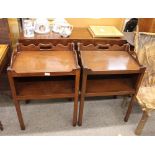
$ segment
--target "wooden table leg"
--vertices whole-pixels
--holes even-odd
[[[125,117],[124,120],[126,123],[128,121],[130,114],[131,113],[134,102],[135,99],[137,94],[142,80],[146,69],[147,68],[143,67],[139,70],[141,70],[141,74],[139,74],[137,81],[135,85],[136,85],[136,91],[134,95],[133,95],[129,104],[127,112]]]
[[[12,69],[8,68],[8,76],[11,90],[13,98],[13,100],[16,110],[18,118],[20,124],[21,130],[25,130],[25,127],[22,115],[20,106],[19,102],[16,98],[16,91],[14,82],[13,78],[11,74],[11,71],[10,70]]]
[[[3,131],[3,126],[0,120],[0,130]]]
[[[136,136],[137,135],[141,135],[141,134],[146,122],[147,122],[149,116],[147,112],[145,110],[142,115],[142,117],[135,131]]]
[[[81,126],[82,124],[83,113],[84,107],[84,101],[86,89],[87,75],[86,71],[83,71],[82,85],[81,93],[80,100],[79,114],[78,121],[78,125]]]
[[[129,104],[128,109],[125,116],[124,121],[127,122],[129,118],[130,114],[131,113],[134,102],[135,98],[136,95],[133,95]]]
[[[14,100],[14,102],[17,114],[18,118],[20,124],[21,130],[25,130],[25,127],[23,119],[21,110],[19,102],[20,101]]]
[[[76,126],[77,122],[78,108],[78,103],[79,89],[80,74],[80,70],[78,70],[76,71],[75,84],[75,91],[74,100],[74,104],[73,119],[73,126]]]

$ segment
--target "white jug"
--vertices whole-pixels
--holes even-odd
[[[50,28],[49,24],[48,19],[44,18],[46,19],[42,18],[44,19],[39,18],[35,20],[34,25],[34,31],[37,33],[41,34],[45,34],[50,32]]]
[[[59,33],[62,37],[69,37],[71,35],[73,28],[73,26],[68,23],[63,23],[60,28]]]
[[[62,18],[63,19],[59,18],[55,18],[52,25],[54,25],[52,27],[52,31],[56,33],[59,33],[60,31],[61,25],[63,25],[63,24],[68,22],[66,20]]]

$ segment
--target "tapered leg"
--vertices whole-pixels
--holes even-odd
[[[127,112],[125,117],[124,120],[126,123],[128,121],[130,114],[131,113],[134,102],[135,99],[137,94],[142,80],[146,69],[145,67],[142,67],[140,70],[141,73],[139,75],[136,81],[135,87],[136,85],[136,91],[134,95],[133,95],[129,104]]]
[[[83,115],[84,103],[84,95],[81,94],[80,101],[79,114],[78,121],[78,125],[81,126],[82,124]]]
[[[130,114],[131,113],[134,102],[135,98],[136,95],[133,95],[129,104],[127,112],[125,117],[124,120],[126,123],[128,121]]]
[[[0,123],[0,130],[3,131],[3,126],[1,122]]]
[[[18,118],[20,124],[21,130],[25,130],[25,127],[23,119],[21,110],[19,102],[20,101],[14,100],[14,102],[17,114]]]
[[[74,106],[73,119],[73,126],[76,126],[77,122],[78,108],[78,98],[77,95],[74,99]]]
[[[145,124],[147,121],[149,116],[147,112],[145,110],[142,115],[142,117],[135,131],[136,136],[137,135],[141,135],[143,129]]]
[[[78,103],[79,89],[79,85],[80,75],[80,71],[78,70],[76,74],[75,83],[75,90],[74,101],[74,105],[73,118],[73,126],[76,126],[77,122],[78,108]]]
[[[22,115],[20,106],[19,102],[16,98],[16,91],[14,81],[12,75],[11,70],[12,69],[8,68],[8,76],[11,90],[14,104],[16,109],[17,114],[21,129],[21,130],[25,130],[25,127]]]
[[[80,100],[79,114],[78,121],[78,125],[81,126],[82,124],[83,113],[84,107],[84,101],[86,88],[87,74],[86,75],[85,71],[83,71],[82,85]]]

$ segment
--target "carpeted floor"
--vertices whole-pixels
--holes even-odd
[[[122,98],[116,99],[105,99],[103,98],[88,100],[85,102],[85,106],[83,124],[80,128],[79,126],[73,127],[72,122],[73,102],[65,100],[53,100],[31,101],[28,105],[21,101],[21,106],[26,127],[25,131],[20,130],[15,110],[15,108],[12,103],[12,100],[7,97],[8,96],[0,95],[0,119],[2,122],[4,127],[4,131],[0,131],[0,135],[37,135],[41,136],[48,135],[64,135],[83,136],[87,136],[91,135],[96,136],[102,135],[107,136],[125,136],[134,135],[134,131],[141,116],[141,111],[138,105],[135,105],[132,113],[128,122],[126,124],[123,120],[126,110],[127,109],[121,107],[122,102]],[[155,130],[154,126],[155,122],[155,114],[152,114],[145,127],[142,135],[155,135]]]

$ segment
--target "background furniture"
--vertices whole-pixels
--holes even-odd
[[[46,45],[42,44],[37,45],[39,46],[31,45],[26,46],[19,44],[17,47],[17,51],[14,51],[12,58],[10,67],[8,69],[8,75],[14,102],[16,109],[21,128],[24,131],[25,127],[19,103],[20,100],[44,99],[59,98],[74,98],[73,126],[75,126],[77,122],[78,99],[79,85],[80,73],[80,69],[78,63],[76,52],[74,50],[74,44],[69,44],[66,46],[59,44],[55,46],[51,44]]]
[[[117,27],[121,32],[123,29],[125,18],[65,18],[69,24],[73,25],[73,27],[88,27],[90,25],[102,26],[104,24],[106,26],[113,26]],[[27,18],[18,18],[18,21],[21,26],[22,26],[22,20]],[[50,23],[56,18],[48,18],[48,19]],[[31,19],[36,19],[34,18],[28,18]],[[17,20],[16,18],[13,20]]]
[[[0,43],[3,44],[7,44],[11,45],[10,33],[9,26],[7,18],[0,18]]]
[[[75,44],[79,42],[86,44],[84,45],[93,44],[100,44],[98,43],[107,44],[115,44],[122,45],[127,42],[126,39],[126,37],[118,38],[93,38],[87,27],[85,28],[78,28],[74,27],[71,36],[67,38],[64,38],[59,35],[59,34],[51,32],[51,33],[45,35],[35,34],[35,36],[30,38],[27,38],[23,36],[23,32],[20,33],[18,41],[23,44],[26,45],[33,44],[38,45],[40,43],[51,43],[55,45],[59,43],[66,45],[68,43],[74,42]],[[126,32],[125,34],[127,34]]]
[[[8,55],[8,51],[9,47],[7,44],[0,44],[0,74],[1,74],[7,62]]]
[[[138,59],[139,59],[140,63],[147,67],[140,87],[137,95],[136,98],[143,112],[142,117],[135,131],[135,134],[139,135],[141,134],[145,124],[146,123],[151,112],[155,110],[155,34],[151,33],[136,33],[138,37],[135,38],[137,38],[135,46],[136,46]]]
[[[5,65],[6,65],[6,62],[8,54],[8,45],[6,44],[0,44],[0,77],[1,79],[1,75]],[[3,130],[3,126],[1,122],[0,123],[0,130]],[[0,85],[1,87],[1,82]]]
[[[82,69],[82,86],[81,91],[80,106],[78,124],[82,126],[82,121],[84,105],[84,101],[85,97],[102,96],[125,95],[130,95],[132,96],[130,104],[132,105],[140,84],[143,74],[145,70],[146,69],[141,66],[140,66],[135,56],[136,56],[134,52],[129,51],[129,46],[125,45],[121,46],[117,45],[109,46],[111,45],[99,45],[95,46],[91,44],[86,46],[83,46],[85,45],[79,43],[78,46],[79,55],[81,59]],[[125,122],[127,120],[128,114],[127,114],[125,118]]]
[[[8,66],[9,54],[10,54],[9,51],[9,45],[7,44],[0,44],[0,93],[5,93],[3,92],[7,93],[5,91],[9,89],[8,84],[8,80],[6,76],[6,67]]]
[[[155,18],[139,18],[139,22],[138,23],[139,27],[139,31],[142,32],[151,32],[155,33]]]
[[[11,38],[10,31],[9,27],[8,20],[7,18],[0,18],[0,44],[7,44],[9,49],[8,50],[8,56],[7,63],[11,62],[10,61],[9,58],[11,57],[12,49],[11,44],[12,46],[11,42]]]
[[[3,61],[2,65],[3,64],[0,68],[1,72],[0,70],[1,73],[0,78],[0,91],[1,93],[6,92],[4,93],[9,93],[10,90],[9,89],[8,84],[9,86],[8,82],[7,73],[7,68],[10,62],[11,55],[12,51],[12,43],[11,38],[9,25],[8,20],[7,18],[0,18],[0,44],[5,44],[9,47],[6,48],[8,48],[7,50],[7,54],[3,60]]]

